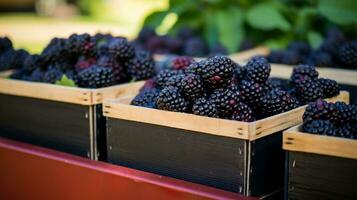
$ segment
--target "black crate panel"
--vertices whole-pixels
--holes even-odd
[[[288,195],[288,199],[295,200],[322,200],[326,199],[331,200],[357,200],[357,160],[336,157],[305,153],[295,152],[289,152],[289,168]]]
[[[102,111],[102,105],[100,104],[95,106],[96,112],[96,126],[97,144],[97,149],[99,154],[99,158],[98,159],[102,161],[106,161],[107,152],[106,137],[106,117],[103,116]]]
[[[0,136],[6,137],[30,143],[70,153],[86,157],[90,151],[89,106],[84,106],[66,103],[57,102],[37,99],[24,97],[0,94]],[[89,113],[86,119],[86,113]]]
[[[282,148],[282,132],[278,132],[261,138],[251,142],[251,157],[250,182],[250,194],[253,196],[263,196],[268,195],[274,192],[282,195],[283,188],[284,184],[284,172],[285,154]]]
[[[107,133],[108,153],[108,161],[117,164],[137,169],[172,177],[236,192],[243,191],[244,179],[244,155],[245,141],[243,140],[198,133],[184,130],[130,121],[114,119],[108,118],[107,123],[108,129]]]

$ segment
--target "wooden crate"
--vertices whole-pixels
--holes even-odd
[[[199,116],[191,114],[171,112],[128,105],[133,97],[128,97],[117,100],[108,101],[104,103],[103,112],[107,119],[107,128],[108,162],[189,181],[206,185],[246,195],[260,197],[277,195],[282,192],[284,176],[284,153],[281,148],[282,142],[282,131],[301,122],[301,118],[305,107],[300,107],[291,111],[250,123]],[[342,92],[339,96],[329,100],[333,101],[340,100],[348,101],[348,92]]]
[[[296,126],[284,132],[283,137],[283,149],[287,150],[286,169],[286,190],[285,199],[300,199],[304,200],[329,199],[334,199],[338,200],[343,199],[357,199],[357,192],[356,188],[357,182],[357,140],[328,136],[317,135],[301,132],[301,126]]]
[[[87,89],[61,86],[51,84],[31,82],[8,79],[4,77],[0,79],[0,136],[2,136],[27,142],[82,156],[94,159],[101,157],[105,160],[106,150],[106,136],[105,119],[102,115],[102,102],[108,98],[116,98],[130,94],[137,93],[143,82],[139,82],[131,84],[126,84],[98,89]]]

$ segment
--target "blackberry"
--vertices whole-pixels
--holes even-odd
[[[237,107],[237,106],[240,101],[239,96],[239,92],[233,89],[229,88],[227,89],[223,88],[219,88],[219,89],[214,90],[210,96],[210,101],[214,103],[218,109],[218,113],[221,118],[230,118],[233,112]]]
[[[233,120],[246,122],[250,122],[255,121],[255,117],[254,117],[252,109],[247,105],[241,102],[239,102],[234,111],[231,118]]]
[[[266,117],[282,113],[293,109],[298,107],[300,105],[299,104],[296,98],[292,96],[288,93],[278,88],[275,88],[268,93],[262,98],[261,105],[261,110],[262,114]]]
[[[159,87],[164,87],[166,82],[173,76],[177,75],[182,74],[182,71],[174,70],[162,70],[156,77],[156,82]]]
[[[186,69],[189,65],[193,63],[194,61],[192,57],[184,56],[179,56],[177,57],[172,60],[172,63],[173,69],[178,70],[182,69]]]
[[[166,42],[165,40],[166,45],[165,45],[169,52],[175,54],[176,54],[180,53],[182,49],[183,43],[180,38],[168,37],[166,37]]]
[[[15,63],[16,58],[16,54],[15,50],[11,49],[8,50],[4,52],[5,53],[0,54],[0,70],[7,70],[13,68],[13,64]]]
[[[30,81],[38,82],[42,82],[45,75],[45,74],[46,73],[39,68],[35,68],[37,69],[33,70],[30,76]]]
[[[24,60],[22,69],[26,71],[27,72],[31,72],[37,68],[45,69],[47,67],[43,60],[42,60],[41,56],[34,54],[36,55],[28,55]]]
[[[288,50],[296,52],[301,55],[308,55],[311,49],[309,45],[307,43],[299,41],[295,41],[290,43],[289,44],[287,48]]]
[[[357,139],[357,128],[356,124],[352,124],[348,123],[350,124],[346,124],[342,126],[337,129],[337,133],[339,137],[347,138],[352,139]]]
[[[298,99],[303,103],[307,103],[312,102],[316,100],[324,97],[323,89],[321,85],[318,81],[308,79],[308,80],[301,81],[301,82],[296,85],[297,95]]]
[[[204,41],[204,40],[199,37],[192,37],[187,40],[184,46],[183,53],[185,55],[196,57],[201,57],[207,54],[207,47]]]
[[[155,71],[154,66],[155,65],[154,61],[152,57],[148,52],[142,51],[138,51],[136,54],[135,58],[130,60],[125,64],[126,66],[128,75],[132,77],[135,80],[144,80],[152,77],[155,75]]]
[[[303,122],[305,123],[309,123],[315,120],[322,119],[322,120],[326,120],[337,121],[338,113],[336,112],[336,108],[334,104],[332,103],[327,102],[323,100],[320,99],[316,101],[308,104],[305,111],[303,115]]]
[[[92,58],[87,58],[83,56],[80,56],[78,60],[75,65],[75,70],[78,72],[84,69],[88,68],[92,65],[96,63],[96,59]]]
[[[22,70],[15,70],[10,76],[11,79],[22,80],[23,80],[26,75],[27,75],[26,72],[25,72]]]
[[[264,95],[264,93],[263,89],[259,84],[252,81],[243,80],[239,86],[240,96],[243,101],[250,106],[253,110],[257,110],[258,106],[259,108],[259,103]]]
[[[295,65],[301,63],[302,59],[300,54],[299,53],[295,51],[287,50],[288,51],[283,51],[281,57],[281,63],[289,65]]]
[[[221,56],[215,56],[213,57],[208,59],[204,62],[202,64],[202,77],[204,82],[208,87],[213,89],[228,85],[232,79],[235,65],[233,61],[227,57]]]
[[[305,63],[308,64],[320,67],[328,67],[333,65],[332,59],[330,55],[330,54],[327,53],[322,51],[314,51],[310,53]]]
[[[146,26],[142,28],[139,33],[137,37],[137,40],[141,41],[139,42],[144,42],[144,43],[149,39],[152,37],[156,36],[155,30],[151,27]]]
[[[340,92],[340,88],[336,81],[334,80],[322,78],[318,78],[320,79],[318,80],[322,88],[324,96],[324,98],[328,98],[333,97],[339,94]]]
[[[192,113],[198,115],[202,116],[213,117],[217,118],[218,116],[218,111],[216,105],[210,101],[204,98],[198,98],[193,105],[192,109]]]
[[[194,74],[189,74],[183,78],[180,85],[181,91],[185,98],[186,98],[190,101],[193,101],[200,97],[204,94],[204,90],[202,81],[201,81],[200,77]]]
[[[135,50],[133,46],[128,42],[126,38],[118,37],[114,38],[112,38],[108,43],[106,47],[106,48],[108,52],[109,53],[115,56],[119,59],[122,60],[134,58],[135,54]]]
[[[72,53],[78,55],[83,54],[86,44],[90,42],[91,38],[89,34],[79,34],[81,35],[75,34],[71,34],[66,43],[67,49]]]
[[[317,79],[319,74],[315,68],[314,66],[306,65],[299,65],[295,67],[294,68],[292,74],[290,78],[290,80],[293,84],[297,84],[305,80],[312,79],[312,80],[316,80]]]
[[[350,106],[343,102],[337,102],[333,105],[335,106],[335,110],[337,111],[336,124],[341,125],[348,123],[354,122],[356,118],[357,114],[357,110],[351,106]]]
[[[162,36],[158,36],[150,38],[149,39],[146,44],[147,48],[150,52],[159,53],[163,53],[161,54],[168,53],[168,52],[166,48],[166,37]]]
[[[336,48],[345,42],[345,38],[343,33],[342,32],[342,31],[335,27],[333,27],[329,29],[326,34],[325,39],[321,45],[320,48],[320,50],[327,52],[334,57],[337,57],[338,53],[338,48]]]
[[[96,65],[92,65],[92,66],[79,72],[78,75],[78,84],[80,87],[91,88],[98,88],[110,86],[114,84],[115,83],[112,69],[111,68],[101,67]]]
[[[145,82],[141,89],[140,88],[140,92],[148,89],[152,89],[156,88],[156,79],[154,78],[152,78],[146,81]]]
[[[66,46],[67,44],[67,40],[60,38],[53,38],[50,42],[45,48],[42,52],[40,56],[46,63],[51,62],[59,62],[65,60],[67,60],[71,54],[69,54],[69,50],[72,49]]]
[[[236,82],[237,83],[238,83],[244,79],[246,75],[247,71],[247,69],[246,68],[239,65],[240,64],[235,64],[234,74],[234,78]]]
[[[61,79],[63,75],[62,71],[57,68],[50,68],[44,73],[43,78],[43,82],[55,84],[54,83],[57,81]]]
[[[126,81],[126,75],[124,66],[119,62],[112,56],[108,55],[103,55],[99,57],[97,63],[98,66],[112,69],[113,76],[116,83],[121,83]]]
[[[303,131],[310,133],[321,135],[336,136],[338,135],[336,127],[328,120],[315,120],[309,123],[304,123],[302,127],[303,127]]]
[[[188,73],[192,73],[200,76],[202,75],[203,63],[206,61],[202,60],[204,61],[195,62],[191,63],[186,69],[185,72]]]
[[[164,88],[159,94],[156,101],[158,109],[170,111],[181,112],[186,112],[188,108],[188,102],[183,98],[178,89],[178,88],[171,86]]]
[[[348,43],[339,48],[338,53],[338,57],[342,65],[344,65],[344,67],[352,67],[357,68],[357,41],[353,41],[353,42]]]
[[[0,37],[0,54],[6,51],[7,50],[12,49],[13,46],[11,40],[7,37]]]
[[[247,69],[247,78],[255,82],[260,83],[264,83],[268,78],[270,74],[271,68],[270,64],[268,62],[265,58],[260,56],[256,56],[249,60],[245,68]]]
[[[159,92],[157,89],[147,89],[142,91],[132,100],[131,105],[139,106],[143,107],[152,108],[157,108],[156,102]]]
[[[185,75],[183,74],[177,74],[179,75],[175,75],[171,77],[165,82],[164,87],[171,86],[177,87],[179,88],[183,87],[181,85],[182,81],[185,77]]]
[[[284,52],[280,51],[272,50],[268,56],[267,55],[267,60],[271,63],[282,63],[283,53]]]
[[[227,49],[221,44],[220,43],[216,43],[210,50],[210,54],[211,56],[222,55],[227,55],[228,53]]]

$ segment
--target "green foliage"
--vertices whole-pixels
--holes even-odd
[[[352,26],[357,24],[357,0],[341,0],[337,1],[333,0],[197,0],[193,1],[179,0],[169,0],[169,9],[162,11],[156,11],[147,17],[144,24],[146,26],[159,27],[167,15],[171,13],[175,13],[178,19],[169,32],[174,34],[181,26],[188,26],[199,30],[211,47],[218,42],[222,44],[231,52],[237,51],[242,41],[246,38],[248,38],[258,43],[262,43],[275,48],[281,48],[287,45],[289,41],[295,39],[308,41],[313,47],[317,47],[323,39],[322,35],[325,31],[325,27],[332,24],[345,27]]]
[[[61,80],[56,81],[56,83],[54,84],[59,85],[73,87],[77,87],[74,81],[70,79],[65,75],[63,75],[61,79]]]

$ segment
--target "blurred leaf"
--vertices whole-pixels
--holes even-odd
[[[338,0],[340,1],[332,0],[319,0],[317,8],[321,14],[333,22],[338,24],[345,25],[353,23],[357,23],[357,1],[355,0]]]
[[[286,34],[288,35],[283,35],[282,37],[269,39],[270,40],[266,40],[264,44],[271,49],[282,49],[286,47],[293,38],[291,34]]]
[[[239,45],[243,39],[244,38],[243,21],[243,14],[241,9],[232,7],[231,9],[219,11],[217,14],[216,21],[218,29],[219,39],[219,40],[223,46],[227,48],[230,53],[232,53],[236,51]]]
[[[309,29],[310,29],[314,19],[316,17],[317,9],[313,7],[306,7],[299,10],[297,16],[295,20],[295,26],[294,28],[299,35],[305,35]]]
[[[316,49],[320,46],[323,41],[323,38],[321,34],[317,32],[313,31],[310,31],[309,33],[308,31],[307,38],[310,45],[311,46],[315,49]]]
[[[74,81],[70,79],[65,75],[63,75],[61,79],[61,80],[56,81],[55,85],[56,84],[57,85],[68,86],[73,87],[77,87]]]
[[[268,3],[261,3],[253,6],[247,11],[247,22],[253,27],[258,29],[265,30],[279,29],[284,31],[288,31],[291,27],[289,23],[279,11],[277,7],[272,4]]]
[[[144,26],[156,27],[160,26],[160,25],[168,13],[167,11],[157,11],[152,13],[148,16],[147,16],[144,22]]]
[[[207,42],[208,42],[208,45],[211,49],[218,41],[218,29],[215,20],[212,20],[212,18],[215,18],[217,13],[213,12],[208,12],[205,14],[204,23],[204,28],[203,26],[204,32],[204,36]]]

